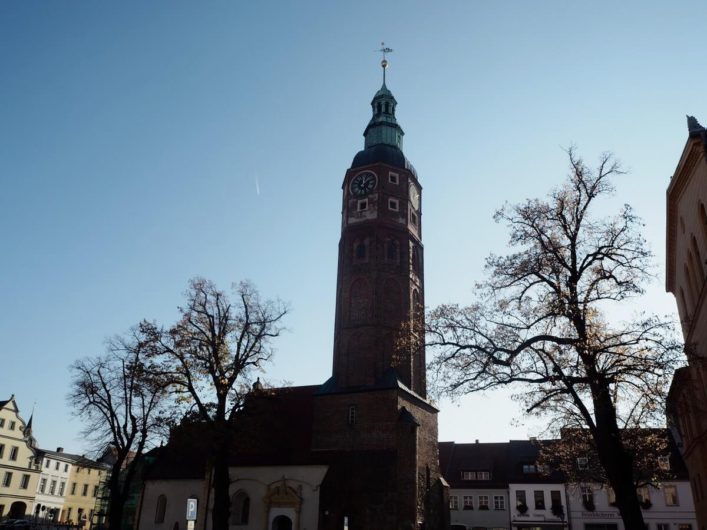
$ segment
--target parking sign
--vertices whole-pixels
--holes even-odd
[[[189,498],[187,501],[187,505],[186,516],[187,521],[195,521],[197,518],[197,499],[193,498]]]

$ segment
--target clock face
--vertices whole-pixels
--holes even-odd
[[[352,181],[350,187],[352,193],[356,196],[362,196],[366,195],[375,189],[377,181],[376,175],[370,172],[365,172],[357,175]]]
[[[416,211],[419,207],[419,202],[420,196],[419,192],[415,186],[411,183],[409,187],[409,195],[411,203],[413,207]]]

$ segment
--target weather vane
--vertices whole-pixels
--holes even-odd
[[[388,62],[386,58],[386,54],[394,52],[392,48],[386,47],[384,42],[381,42],[381,48],[375,51],[382,53],[382,57],[381,66],[383,70],[383,84],[385,84],[385,78],[386,70],[388,66]]]

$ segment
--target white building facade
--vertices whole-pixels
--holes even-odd
[[[63,448],[59,447],[56,451],[39,450],[38,455],[41,471],[36,494],[34,512],[36,516],[54,521],[64,520],[62,516],[67,486],[72,466],[71,458],[64,455]]]
[[[689,481],[685,480],[677,480],[663,483],[659,487],[647,486],[638,490],[646,530],[698,530],[693,499]],[[598,484],[572,484],[567,486],[567,495],[569,502],[569,517],[572,530],[625,530],[618,510],[613,503],[614,497],[612,491]]]

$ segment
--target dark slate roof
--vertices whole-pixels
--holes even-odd
[[[289,465],[319,464],[319,457],[311,452],[314,397],[320,386],[301,386],[270,389],[254,392],[248,399],[243,411],[234,427],[234,438],[230,458],[230,466]],[[213,450],[213,443],[206,426],[200,423],[191,423],[179,427],[173,431],[168,445],[156,452],[154,465],[147,472],[147,479],[192,479],[203,478],[207,461]]]
[[[563,474],[558,471],[553,471],[548,475],[541,473],[528,473],[524,471],[523,465],[535,465],[538,459],[541,445],[554,442],[551,440],[511,440],[509,443],[509,458],[510,462],[509,477],[509,482],[514,483],[561,483],[565,481]]]
[[[409,170],[417,177],[416,171],[413,166],[407,159],[399,148],[385,144],[378,144],[359,151],[355,156],[350,167],[354,168],[365,166],[377,163],[384,163],[391,166]]]
[[[509,443],[466,443],[460,444],[453,442],[441,442],[438,444],[440,463],[440,467],[442,474],[451,487],[456,489],[469,488],[506,488],[508,484],[509,462]],[[490,480],[462,480],[462,471],[490,471]]]

